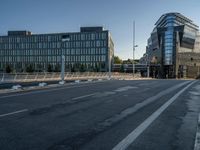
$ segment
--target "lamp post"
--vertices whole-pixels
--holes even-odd
[[[149,57],[148,56],[150,55],[146,54],[146,61],[147,73],[147,78],[149,78],[149,65],[148,60],[149,62]]]
[[[134,78],[135,70],[135,66],[134,62],[135,54],[135,48],[139,46],[137,45],[135,45],[135,21],[133,21],[133,60],[132,64],[133,68],[133,76]]]
[[[138,45],[134,45],[136,46],[133,46],[133,59],[132,63],[133,67],[133,78],[135,74],[135,66],[134,62],[135,56],[135,48],[139,46]]]
[[[63,82],[64,84],[65,80],[64,82],[65,72],[65,57],[62,53],[61,60],[61,82]]]
[[[111,58],[110,49],[109,51],[109,61],[108,59],[109,63],[109,81],[111,78],[111,60],[112,62]]]
[[[64,79],[65,75],[65,57],[63,51],[63,45],[62,47],[63,43],[63,39],[61,42],[60,48],[61,46],[61,80],[60,84],[64,84],[65,83]]]
[[[65,35],[63,35],[61,41],[61,46],[60,44],[61,52],[61,79],[60,84],[64,84],[65,82],[64,78],[65,76],[65,59],[63,47],[63,43],[67,41],[69,41],[69,37]]]

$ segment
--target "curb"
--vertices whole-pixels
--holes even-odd
[[[17,92],[26,92],[35,90],[46,89],[58,87],[71,85],[82,84],[92,83],[99,82],[108,81],[106,80],[100,80],[102,81],[96,80],[98,81],[92,80],[92,82],[87,82],[89,81],[82,82],[82,80],[78,80],[78,82],[73,81],[75,82],[73,82],[62,84],[57,83],[59,84],[51,84],[43,86],[37,86],[39,85],[35,86],[30,86],[22,88],[14,89],[4,89],[0,90],[0,94],[16,93]]]

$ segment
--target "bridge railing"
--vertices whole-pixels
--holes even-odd
[[[32,82],[36,81],[40,82],[45,81],[53,81],[60,80],[60,73],[54,73],[56,72],[50,73],[45,72],[41,72],[39,73],[0,73],[0,83],[19,82]],[[80,80],[97,79],[105,79],[109,78],[109,73],[107,72],[66,72],[65,75],[65,80]],[[111,78],[116,79],[131,79],[133,78],[133,74],[129,73],[118,73],[114,72],[111,74]],[[140,78],[140,74],[136,74],[135,73],[134,78]]]

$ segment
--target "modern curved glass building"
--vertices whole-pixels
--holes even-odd
[[[145,58],[151,66],[151,75],[156,77],[156,76],[173,78],[178,77],[190,76],[194,77],[199,74],[200,58],[200,39],[199,28],[193,21],[179,13],[166,13],[161,16],[155,24],[155,28],[154,28],[148,41]]]

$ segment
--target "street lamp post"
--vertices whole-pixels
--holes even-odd
[[[65,72],[65,56],[63,54],[61,57],[62,64],[61,65],[61,82],[63,82],[64,84],[65,80],[64,82]]]
[[[111,56],[110,51],[109,49],[108,53],[109,52],[108,56],[109,54],[109,61],[108,59],[109,63],[108,66],[109,64],[108,68],[109,66],[109,81],[111,78],[111,60],[112,62],[111,58],[110,54]]]
[[[135,58],[135,48],[139,46],[138,45],[134,45],[136,46],[133,46],[133,59],[132,63],[133,67],[133,78],[135,75],[135,66],[134,62]]]
[[[63,51],[63,46],[62,48],[63,43],[63,39],[61,42],[60,48],[61,46],[61,82],[59,83],[64,84],[65,83],[64,79],[65,75],[65,57]]]
[[[149,62],[148,64],[149,60],[149,57],[148,56],[150,55],[146,54],[146,61],[147,73],[147,78],[149,78]]]
[[[139,46],[137,45],[135,45],[135,21],[133,21],[133,59],[132,63],[133,69],[133,78],[135,74],[135,66],[134,62],[135,54],[135,48]]]
[[[63,43],[67,41],[69,41],[69,37],[68,37],[65,35],[63,35],[61,41],[61,46],[60,44],[61,52],[61,79],[60,84],[64,84],[65,82],[64,77],[65,79],[65,57],[63,47]]]

